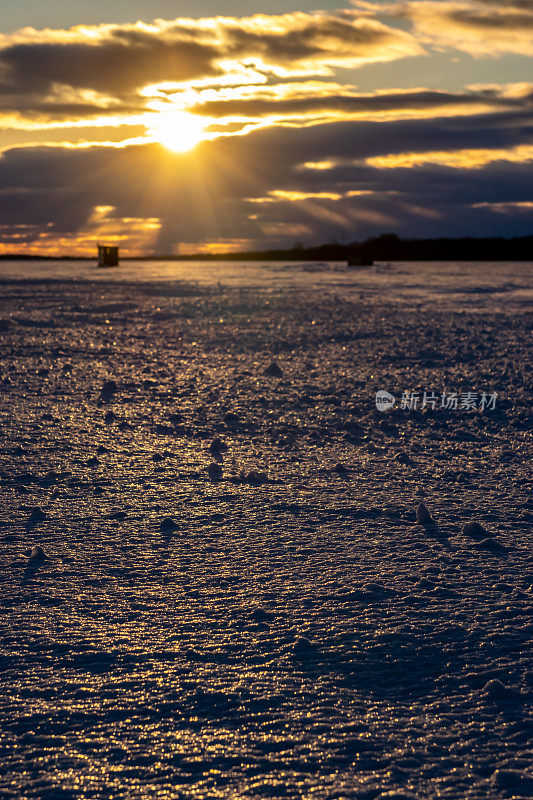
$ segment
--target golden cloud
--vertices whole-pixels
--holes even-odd
[[[74,141],[79,141],[74,128],[144,125],[148,130],[154,129],[155,115],[194,108],[203,116],[209,117],[208,104],[222,104],[204,138],[227,134],[245,134],[269,113],[246,108],[231,114],[230,103],[306,102],[306,98],[351,91],[330,80],[336,68],[352,68],[378,61],[387,61],[423,53],[423,48],[412,35],[350,11],[298,13],[276,15],[258,14],[248,17],[183,18],[125,25],[83,25],[64,30],[26,28],[11,35],[0,35],[0,130],[43,130],[72,129]],[[312,80],[316,75],[328,80]],[[282,116],[291,117],[290,109]]]
[[[511,53],[529,56],[533,55],[533,4],[528,0],[469,0],[411,0],[410,2],[381,5],[377,3],[363,3],[366,13],[408,19],[412,22],[415,35],[421,44],[457,49],[475,56],[493,56],[505,53]]]
[[[32,225],[0,226],[0,254],[21,252],[28,254],[50,255],[55,256],[59,253],[66,252],[81,257],[94,256],[98,242],[119,246],[123,255],[128,256],[140,255],[150,251],[156,240],[162,224],[158,218],[140,218],[116,217],[114,206],[95,206],[85,226],[73,233],[59,233],[55,231],[52,222],[43,227]]]
[[[382,169],[412,168],[428,164],[449,167],[456,169],[479,169],[491,163],[501,162],[520,163],[533,162],[533,145],[517,145],[517,146],[505,149],[501,148],[469,148],[447,151],[409,152],[385,155],[366,159],[366,163],[370,166]]]
[[[328,74],[333,67],[355,67],[375,61],[384,61],[420,54],[424,50],[412,35],[374,20],[358,17],[351,12],[333,14],[296,12],[279,15],[259,14],[246,18],[223,17],[199,19],[158,20],[152,24],[79,26],[66,30],[36,30],[29,28],[9,36],[0,36],[1,93],[5,95],[37,95],[51,100],[58,87],[92,91],[104,96],[124,97],[137,93],[148,85],[199,80],[223,81],[228,69],[273,73],[285,77],[291,74]]]

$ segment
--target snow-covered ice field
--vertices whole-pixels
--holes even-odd
[[[532,264],[382,264],[370,270],[345,271],[339,265],[125,264],[116,271],[97,271],[86,264],[14,264],[0,263],[0,668],[0,799],[4,800],[156,800],[240,798],[505,800],[532,797],[533,593],[531,464]],[[377,411],[374,394],[382,388],[398,399],[392,411]],[[470,391],[470,408],[440,408],[442,392],[465,399]],[[418,409],[400,408],[403,391],[419,392]],[[416,508],[424,502],[435,522],[417,524]],[[420,409],[424,392],[437,396],[436,409]]]

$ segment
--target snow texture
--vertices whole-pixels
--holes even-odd
[[[1,287],[0,514],[0,800],[144,800],[276,798],[387,800],[500,800],[531,797],[532,592],[530,467],[531,461],[531,265],[440,265],[440,290],[429,287],[436,265],[393,265],[359,276],[338,271],[310,274],[298,267],[259,267],[209,265],[199,283],[164,280],[152,264],[134,280],[127,264],[128,280],[84,280],[81,266],[74,279],[5,280]],[[376,390],[498,391],[495,410],[376,410]],[[422,502],[435,522],[419,525],[415,512]],[[281,286],[271,275],[288,276]]]

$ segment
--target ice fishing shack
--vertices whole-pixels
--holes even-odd
[[[119,266],[119,248],[115,246],[102,245],[98,244],[98,268],[111,267]]]

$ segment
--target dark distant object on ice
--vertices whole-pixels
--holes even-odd
[[[293,653],[297,658],[306,659],[314,657],[317,653],[315,645],[311,641],[305,637],[300,637],[294,642],[293,649]]]
[[[505,685],[498,679],[492,679],[485,684],[482,690],[482,694],[489,699],[495,700],[516,699],[520,698],[520,693],[516,690]]]
[[[227,444],[223,442],[220,438],[215,438],[211,443],[209,449],[213,456],[220,456],[221,453],[226,452],[228,448]]]
[[[251,485],[256,486],[263,484],[268,482],[268,476],[265,472],[261,472],[256,470],[252,470],[247,473],[244,471],[241,472],[240,477],[241,482]]]
[[[518,793],[522,796],[527,797],[533,796],[533,775],[529,774],[513,769],[498,769],[492,774],[491,779],[494,784],[499,788],[505,790],[512,789],[514,794]]]
[[[172,533],[178,528],[178,524],[170,517],[165,517],[160,524],[160,528],[163,533]]]
[[[31,549],[29,557],[30,563],[34,565],[37,565],[43,562],[46,558],[44,551],[40,546],[36,545]]]
[[[255,621],[259,623],[263,623],[268,621],[272,621],[274,619],[274,615],[261,607],[255,607],[251,612],[251,616]]]
[[[483,539],[489,538],[489,533],[479,522],[473,521],[465,524],[462,530],[463,534],[472,538]]]
[[[104,418],[104,422],[107,424],[112,424],[115,418],[115,414],[112,410],[108,410],[105,414]]]
[[[472,546],[478,550],[492,552],[496,554],[498,553],[502,554],[507,552],[508,548],[493,538],[489,537],[476,542]]]
[[[374,261],[370,258],[360,257],[352,257],[347,260],[347,266],[350,268],[354,268],[369,267],[374,265]]]
[[[115,267],[119,265],[119,248],[116,246],[98,245],[98,267],[100,268]]]
[[[279,366],[275,361],[272,361],[270,365],[264,370],[264,374],[271,377],[283,377],[283,372]]]
[[[334,472],[342,476],[347,476],[349,473],[349,468],[345,466],[345,465],[341,463],[337,463],[333,468],[333,472]]]
[[[208,466],[207,471],[210,479],[214,481],[222,479],[223,472],[222,468],[218,463],[213,462]]]
[[[118,390],[118,386],[114,380],[108,380],[103,383],[100,393],[101,400],[105,402],[109,402],[114,396]]]
[[[37,572],[39,568],[47,558],[42,546],[36,545],[25,551],[24,555],[28,557],[28,561],[25,568],[23,579],[23,583],[29,578],[33,577]]]
[[[34,577],[47,557],[42,547],[35,545],[32,549],[25,552],[29,556],[22,580],[23,585],[28,580]]]
[[[46,516],[40,507],[35,507],[31,509],[31,511],[28,520],[28,524],[33,524],[44,520]]]
[[[391,460],[394,462],[406,465],[412,465],[413,461],[408,453],[404,451],[400,451],[394,455]]]
[[[424,503],[420,503],[416,510],[416,522],[422,525],[432,524],[436,521],[432,517],[430,511]]]

